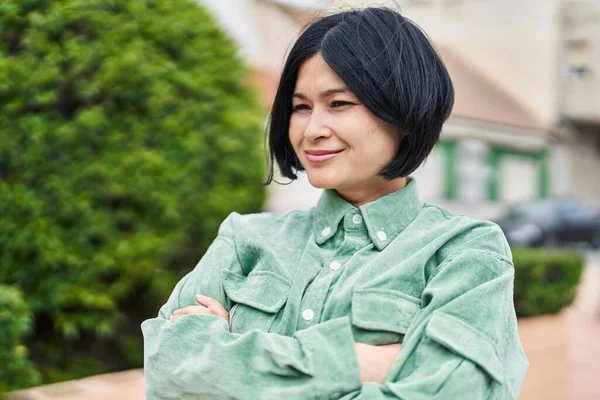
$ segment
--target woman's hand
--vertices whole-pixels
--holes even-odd
[[[227,310],[216,300],[207,296],[200,295],[196,295],[196,301],[201,305],[195,306],[189,306],[176,310],[170,318],[170,322],[175,322],[178,318],[184,315],[200,314],[205,315],[214,315],[224,319],[229,326],[229,314]]]
[[[401,347],[401,343],[379,346],[375,346],[356,342],[355,346],[360,372],[360,376],[361,382],[375,382],[381,384],[385,383],[388,372],[399,354]]]

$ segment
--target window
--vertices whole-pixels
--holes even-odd
[[[581,80],[586,79],[592,76],[593,72],[591,67],[592,63],[592,50],[589,42],[583,39],[577,39],[575,40],[570,40],[567,45],[567,53],[568,73],[571,78]]]

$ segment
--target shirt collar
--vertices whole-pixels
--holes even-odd
[[[343,217],[347,212],[352,210],[357,214],[361,214],[371,240],[378,250],[382,250],[398,236],[415,218],[423,206],[423,202],[419,196],[415,179],[411,177],[404,188],[356,208],[350,203],[341,198],[335,190],[329,189],[324,190],[316,207],[316,212],[314,222],[314,232],[317,243],[322,244],[335,234]]]

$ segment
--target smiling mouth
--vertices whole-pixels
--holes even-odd
[[[344,150],[338,150],[340,151],[330,152],[321,152],[323,151],[315,152],[306,152],[305,151],[307,160],[311,162],[323,162],[331,159],[335,157],[343,151]]]

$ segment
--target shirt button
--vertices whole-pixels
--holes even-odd
[[[357,225],[361,223],[363,219],[361,215],[355,214],[357,215],[354,215],[352,219],[353,223],[357,224]]]
[[[339,261],[333,261],[329,264],[331,270],[336,271],[340,269],[342,265],[341,264]]]
[[[380,241],[385,241],[387,238],[387,236],[385,232],[381,231],[380,230],[377,234],[377,238],[378,237]]]
[[[323,229],[321,233],[322,236],[327,236],[330,232],[331,234],[331,228],[329,227],[327,227]]]
[[[313,310],[309,309],[307,309],[303,311],[302,316],[304,320],[309,321],[313,319],[314,315],[314,314]]]

